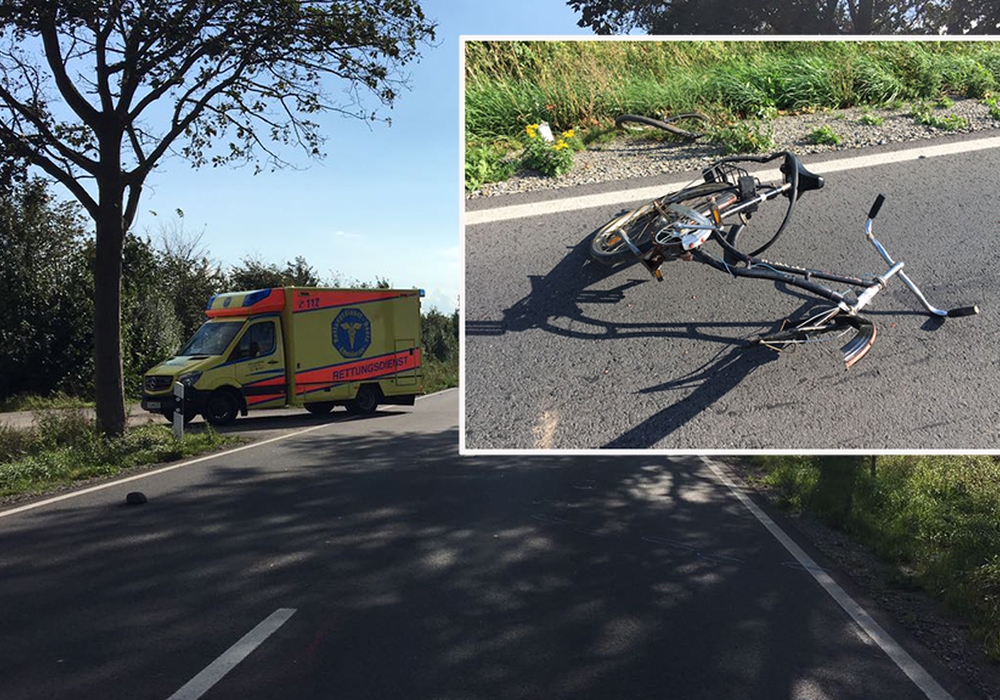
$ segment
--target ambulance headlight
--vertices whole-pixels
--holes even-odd
[[[200,378],[203,372],[194,372],[179,376],[177,381],[182,384],[187,388],[193,387]]]

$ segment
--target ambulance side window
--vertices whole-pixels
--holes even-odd
[[[254,324],[245,332],[238,345],[234,350],[230,360],[251,358],[270,354],[274,351],[275,333],[273,320]]]

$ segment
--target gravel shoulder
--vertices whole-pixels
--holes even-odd
[[[784,512],[785,517],[805,540],[811,543],[822,555],[835,563],[867,597],[876,602],[895,622],[908,631],[938,658],[947,668],[986,700],[1000,700],[1000,665],[986,656],[981,645],[970,634],[969,625],[914,584],[905,568],[884,563],[866,548],[842,532],[830,528],[808,514],[791,514]],[[737,457],[715,458],[722,462],[768,505],[777,509],[777,495],[755,479],[763,474],[760,469]]]
[[[908,107],[901,109],[852,108],[778,117],[771,122],[776,151],[791,150],[800,155],[843,151],[940,138],[947,135],[999,130],[1000,121],[990,116],[988,107],[976,99],[956,98],[952,107],[931,110],[935,117],[955,115],[967,120],[967,127],[949,131],[915,123]],[[675,173],[698,171],[711,162],[726,155],[721,146],[700,142],[672,142],[621,137],[608,144],[589,148],[576,154],[574,168],[568,173],[558,177],[547,177],[521,169],[508,181],[485,184],[482,189],[466,194],[469,200],[529,192],[542,191]],[[831,128],[841,139],[839,146],[810,144],[807,137],[816,129],[825,126]],[[882,118],[882,123],[877,125],[865,124],[860,120],[867,114]]]

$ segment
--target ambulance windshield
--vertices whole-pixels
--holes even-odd
[[[244,325],[244,321],[228,321],[226,322],[209,322],[202,325],[187,344],[176,354],[180,356],[211,355],[222,355],[234,337]]]

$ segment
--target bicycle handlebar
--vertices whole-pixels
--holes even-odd
[[[868,214],[868,219],[871,220],[875,219],[879,212],[885,200],[885,196],[883,194],[879,194],[873,204]]]

